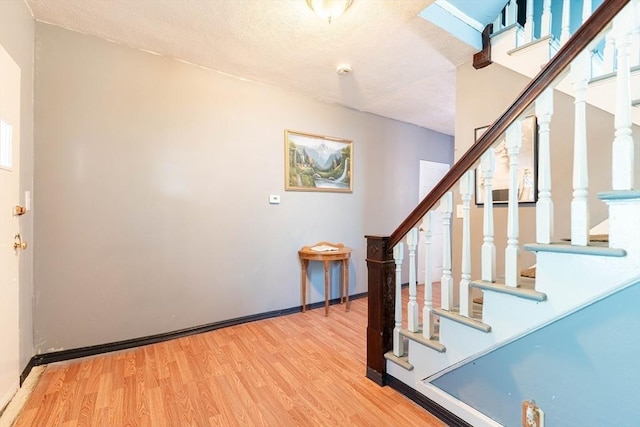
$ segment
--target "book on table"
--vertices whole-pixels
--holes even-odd
[[[340,249],[338,248],[333,246],[327,245],[316,245],[318,246],[311,247],[311,250],[319,252],[326,252],[333,251],[337,251]]]

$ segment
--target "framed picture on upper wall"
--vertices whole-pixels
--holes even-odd
[[[349,193],[353,191],[353,142],[345,139],[306,133],[289,130],[285,130],[285,190],[292,191],[344,192]]]
[[[522,142],[518,159],[518,204],[536,203],[537,199],[537,121],[535,116],[529,116],[522,120]],[[504,135],[494,147],[495,159],[495,167],[492,182],[492,195],[494,205],[507,205],[509,192],[508,186],[509,180],[509,162]],[[478,166],[476,172],[476,181],[475,201],[476,205],[483,205],[485,197],[485,177]],[[474,129],[476,142],[489,127],[489,126]]]

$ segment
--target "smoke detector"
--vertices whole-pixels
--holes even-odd
[[[336,71],[338,75],[346,75],[352,73],[352,68],[350,65],[346,64],[341,64],[337,66]]]

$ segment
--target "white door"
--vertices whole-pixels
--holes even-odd
[[[450,169],[449,164],[420,160],[419,187],[419,202],[425,197]],[[436,282],[440,282],[442,274],[443,244],[443,232],[441,215],[439,211],[435,210],[432,217],[433,221],[432,228],[432,260],[433,264],[432,277],[432,281]],[[424,283],[425,264],[424,253],[423,249],[425,244],[424,239],[424,234],[420,232],[418,250],[418,283]],[[437,203],[436,207],[440,206]]]
[[[14,248],[14,244],[19,238],[19,224],[18,217],[14,215],[14,207],[19,205],[19,159],[20,115],[20,68],[0,45],[0,409],[4,408],[19,387],[19,346],[18,323],[19,291],[19,258],[22,248]]]

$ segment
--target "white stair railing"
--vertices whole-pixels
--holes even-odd
[[[494,21],[493,24],[493,32],[497,32],[516,23],[517,23],[518,7],[516,0],[509,0],[505,6]]]
[[[518,160],[521,144],[522,146],[522,120],[518,119],[509,126],[506,132],[506,146],[509,159],[509,179],[508,202],[507,246],[505,252],[505,285],[513,287],[518,287],[518,278],[520,274],[520,257],[518,240],[519,236],[518,186]]]
[[[402,285],[402,264],[404,251],[402,241],[393,248],[393,254],[395,265],[395,318],[394,316],[395,323],[393,333],[393,354],[398,357],[404,356],[404,347],[401,333],[403,316],[402,315],[402,293],[401,289]]]
[[[519,34],[517,44],[522,42],[527,43],[552,35],[553,16],[552,11],[552,0],[543,0],[541,16],[534,15],[534,1],[526,1],[525,21],[522,30]],[[594,70],[592,78],[611,73],[615,71],[615,50],[613,37],[608,32],[603,46],[597,49],[599,53],[594,61]],[[629,63],[631,67],[640,66],[640,12],[638,12],[638,0],[631,0],[629,16],[633,23],[631,33],[631,44],[629,52]],[[555,18],[560,20],[560,34],[555,34],[562,46],[571,36],[571,8],[580,4],[569,0],[554,0],[561,5],[561,15]],[[509,1],[494,22],[493,33],[517,23],[518,11],[516,1]],[[582,4],[581,20],[583,24],[593,13],[593,0],[584,0]],[[537,38],[535,32],[538,24],[540,29]]]
[[[484,199],[483,214],[483,241],[481,257],[482,268],[481,271],[481,280],[489,282],[495,282],[496,278],[496,250],[494,242],[494,222],[493,215],[494,211],[493,202],[493,173],[495,169],[495,154],[493,149],[489,149],[482,155],[480,168],[483,174]]]
[[[586,106],[585,97],[589,76],[589,53],[585,51],[580,53],[571,65],[570,75],[574,92],[575,101],[574,136],[573,177],[573,198],[571,204],[571,244],[584,246],[588,245],[589,223],[588,196],[588,172],[587,149],[586,120]]]
[[[432,319],[433,299],[433,284],[432,277],[433,273],[432,240],[433,212],[429,211],[425,216],[422,223],[421,228],[425,235],[424,244],[425,274],[424,275],[425,279],[424,290],[424,302],[422,315],[423,319],[423,337],[430,340],[434,333],[434,324]]]
[[[582,23],[586,22],[586,21],[591,15],[593,11],[592,5],[592,1],[590,0],[583,0],[582,21]]]
[[[453,193],[450,191],[445,194],[441,200],[439,208],[442,216],[443,236],[443,272],[441,282],[441,308],[445,310],[451,310],[453,306],[453,281],[451,267],[452,269],[452,254],[451,225],[451,221],[453,205]]]
[[[630,13],[624,13],[614,18],[612,31],[617,53],[616,90],[615,116],[614,120],[615,134],[612,151],[612,186],[614,190],[631,190],[634,186],[634,143],[632,135],[630,67],[629,61],[634,30],[634,15],[633,10],[634,4],[630,3],[626,8]]]
[[[539,196],[536,206],[536,239],[537,243],[550,244],[553,233],[553,214],[554,210],[553,203],[551,196],[551,166],[550,143],[550,123],[553,112],[553,88],[547,88],[535,102],[535,111],[538,121],[539,126],[538,141],[538,182]]]
[[[615,44],[612,33],[608,32],[605,37],[605,43],[603,51],[603,63],[602,70],[603,74],[611,73],[614,71],[615,53]]]
[[[566,43],[569,39],[571,34],[570,33],[570,0],[563,0],[562,9],[561,25],[560,44],[562,45]]]
[[[474,183],[473,174],[473,170],[469,170],[462,177],[459,185],[459,189],[462,201],[463,217],[462,246],[462,253],[461,280],[459,284],[459,311],[462,316],[471,317],[470,313],[471,291],[471,242],[470,238],[471,234],[470,223],[470,206]]]
[[[506,6],[505,7],[505,20],[506,26],[514,25],[517,21],[518,8],[516,0],[509,0]]]
[[[417,280],[416,259],[415,259],[418,240],[418,228],[414,228],[407,234],[406,239],[409,255],[409,301],[407,305],[407,314],[408,320],[407,329],[411,332],[418,332],[419,328],[419,314],[417,300]]]
[[[551,4],[551,0],[543,0],[543,10],[541,18],[541,25],[540,38],[545,37],[551,35],[551,25],[552,19]]]
[[[534,12],[533,1],[526,1],[526,18],[523,30],[523,37],[525,43],[531,43],[534,39],[534,27],[535,29],[534,20]]]

